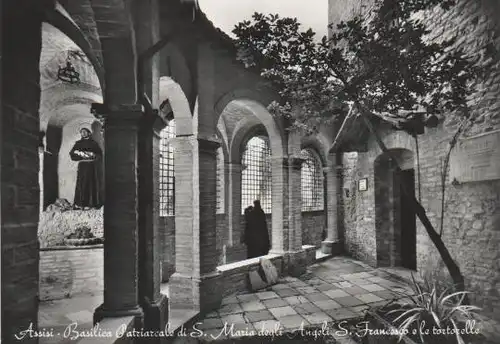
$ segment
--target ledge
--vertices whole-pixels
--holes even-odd
[[[325,210],[311,210],[309,211],[301,211],[302,215],[325,215]]]
[[[278,258],[282,258],[284,256],[277,254],[268,254],[268,255],[252,258],[240,261],[227,264],[221,265],[217,267],[217,270],[223,273],[226,272],[239,269],[242,268],[247,268],[252,266],[257,265],[260,263],[260,259],[268,259],[270,260]]]
[[[96,245],[92,245],[72,246],[55,246],[43,248],[40,248],[40,251],[58,251],[77,250],[84,250],[95,249],[104,248],[104,244],[94,244]]]

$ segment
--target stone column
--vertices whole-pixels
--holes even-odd
[[[175,148],[175,165],[176,183],[175,187],[176,197],[175,201],[176,251],[176,271],[169,280],[171,308],[177,309],[182,308],[203,312],[212,310],[220,306],[222,291],[218,284],[220,275],[216,269],[218,261],[218,254],[216,246],[216,151],[219,146],[218,142],[197,138],[191,135],[189,136],[178,137],[174,140]]]
[[[121,105],[108,108],[98,104],[93,104],[94,109],[105,117],[105,175],[106,195],[104,207],[104,303],[97,308],[94,314],[94,322],[98,322],[106,317],[136,316],[137,321],[136,328],[142,326],[143,312],[139,305],[138,292],[138,277],[139,273],[138,264],[139,249],[138,226],[138,151],[137,147],[139,123],[143,115],[142,105]]]
[[[286,158],[272,158],[273,185],[273,199],[272,210],[273,222],[272,226],[273,232],[273,243],[271,253],[283,254],[285,257],[285,269],[287,273],[293,276],[298,276],[305,272],[307,263],[306,257],[306,253],[302,248],[301,189],[301,167],[303,160],[297,156],[290,156]],[[277,217],[280,213],[282,217],[281,219],[282,227],[277,222]]]
[[[338,226],[337,221],[339,182],[336,159],[336,155],[329,155],[328,164],[323,170],[326,181],[326,210],[327,226],[326,231],[327,235],[325,240],[322,242],[321,247],[322,253],[327,254],[332,254],[337,255],[341,253],[342,249],[342,244],[339,239]]]
[[[155,121],[161,121],[156,112],[146,113],[141,123],[139,134],[139,244],[139,302],[144,311],[144,324],[146,330],[163,330],[168,320],[168,300],[166,296],[160,293],[161,273],[160,265],[162,264],[160,252],[159,217],[159,158],[160,154],[159,145],[161,129],[154,127]]]
[[[243,228],[241,228],[242,208],[241,200],[242,174],[243,169],[241,163],[228,163],[229,177],[228,218],[229,225],[227,246],[229,246],[226,251],[226,260],[228,263],[236,261],[247,259],[247,250],[246,245],[241,243],[241,241],[243,234]]]

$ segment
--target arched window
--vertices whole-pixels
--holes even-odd
[[[175,215],[175,184],[174,161],[174,149],[170,142],[175,136],[175,121],[171,120],[165,128],[160,132],[160,180],[159,184],[160,198],[160,216],[171,216]]]
[[[261,206],[265,213],[271,213],[271,187],[272,183],[271,176],[271,165],[270,158],[271,152],[269,147],[268,138],[264,136],[255,136],[248,141],[242,156],[242,214],[247,206],[253,205],[253,200],[260,200]]]
[[[225,211],[225,190],[224,179],[225,175],[224,160],[224,156],[223,151],[221,146],[217,151],[216,157],[217,159],[216,182],[216,214],[223,214]]]
[[[318,157],[313,152],[308,149],[304,149],[301,153],[305,160],[303,161],[301,171],[301,185],[302,207],[302,211],[315,211],[324,209],[324,185],[321,164]]]

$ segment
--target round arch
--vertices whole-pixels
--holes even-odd
[[[193,117],[188,100],[180,85],[171,78],[167,76],[160,77],[159,88],[159,95],[160,103],[164,104],[168,103],[175,119],[177,135],[184,136],[189,135],[193,135],[194,131],[193,124]]]
[[[329,144],[328,139],[321,133],[317,133],[319,134],[304,136],[301,140],[301,149],[311,148],[315,153],[321,162],[323,167],[327,166]]]
[[[98,78],[103,94],[105,94],[105,75],[104,68],[94,52],[92,47],[85,35],[60,3],[56,1],[53,9],[46,12],[45,22],[53,26],[58,29],[74,42],[85,54],[93,66]]]
[[[263,125],[268,135],[273,158],[279,158],[284,157],[286,153],[282,131],[275,119],[263,105],[253,100],[247,99],[239,99],[230,101],[235,105],[243,108],[255,116],[249,116],[238,124],[234,131],[233,137],[229,148],[231,161],[235,162],[239,161],[242,142],[253,128],[259,125]]]

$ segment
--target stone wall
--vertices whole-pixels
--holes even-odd
[[[324,233],[326,226],[325,213],[322,209],[321,211],[302,212],[302,245],[313,245],[317,247],[321,247],[321,243],[324,238]]]
[[[341,194],[339,197],[339,213],[340,213],[338,226],[340,231],[343,233],[345,247],[347,252],[355,256],[359,251],[357,245],[358,242],[355,230],[351,230],[356,227],[357,215],[356,211],[357,185],[357,175],[358,171],[357,166],[358,154],[354,152],[355,153],[344,153],[342,159],[341,181],[342,183]]]
[[[467,289],[473,292],[472,301],[484,309],[484,314],[500,320],[500,256],[498,248],[500,241],[500,180],[468,182],[453,186],[448,177],[446,185],[444,227],[442,239],[461,269],[466,281]],[[488,68],[487,79],[479,83],[478,90],[470,99],[473,114],[477,119],[476,124],[467,135],[489,132],[500,128],[500,68],[498,47],[500,43],[500,19],[495,14],[500,12],[500,2],[492,0],[485,1],[459,0],[456,8],[445,14],[439,10],[426,14],[432,29],[431,37],[437,39],[449,37],[450,33],[459,34],[457,44],[476,57],[476,62]],[[391,149],[403,149],[412,153],[416,177],[415,190],[433,225],[438,231],[441,217],[441,181],[442,162],[446,154],[448,143],[456,129],[456,122],[449,116],[438,128],[430,129],[419,137],[420,166],[417,165],[415,139],[402,132],[394,132],[387,128],[379,128],[383,141]],[[382,154],[374,140],[370,139],[367,152],[359,152],[357,165],[344,180],[344,189],[350,187],[346,184],[368,177],[368,190],[357,194],[355,200],[355,214],[343,221],[346,233],[346,250],[353,256],[375,266],[379,263],[377,248],[386,238],[377,237],[377,223],[375,193],[375,160]],[[421,223],[417,219],[417,269],[419,273],[441,279],[449,278],[439,255]],[[389,197],[385,202],[393,202]]]
[[[101,293],[103,289],[104,274],[103,267],[103,245],[84,248],[76,248],[44,249],[40,251],[40,287],[39,296],[41,301],[55,300],[72,297],[81,294],[92,294]]]
[[[6,342],[15,342],[13,334],[26,329],[31,323],[37,328],[38,296],[38,268],[39,260],[37,226],[39,216],[38,159],[39,131],[38,104],[40,97],[39,74],[39,59],[41,47],[41,13],[30,9],[32,2],[21,0],[2,2],[2,85],[9,85],[2,88],[1,135],[1,215],[2,279],[1,291],[2,297],[2,339]],[[38,338],[30,338],[25,343],[36,343]]]

